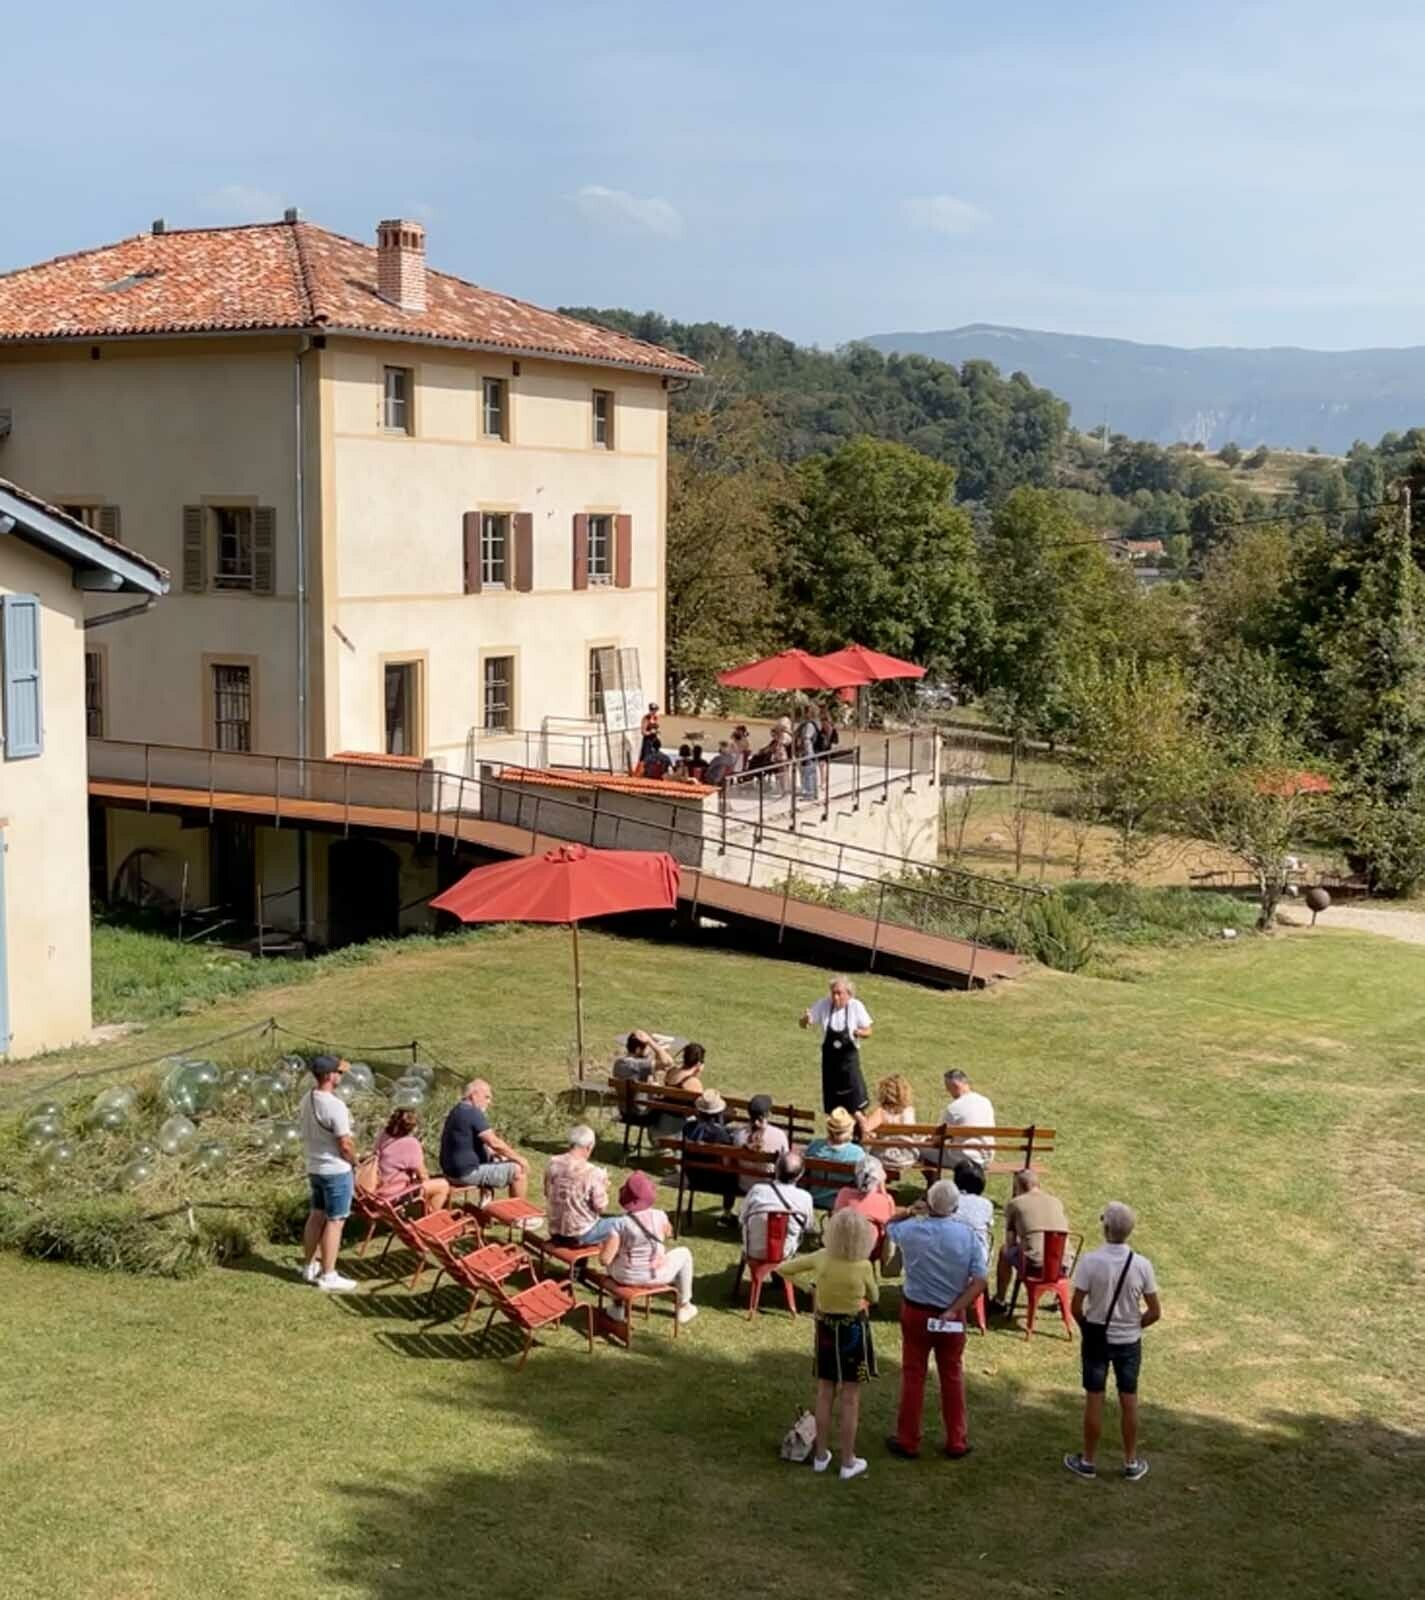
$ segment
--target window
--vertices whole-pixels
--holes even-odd
[[[99,530],[99,518],[100,508],[95,505],[87,505],[65,504],[60,507],[65,513],[88,528],[95,530]]]
[[[411,398],[413,387],[413,375],[411,369],[387,366],[383,370],[383,394],[382,425],[387,430],[407,433],[411,432]]]
[[[224,751],[249,752],[252,748],[252,669],[246,665],[219,664],[212,666],[214,747]]]
[[[84,677],[86,736],[92,738],[102,738],[104,734],[103,689],[103,664],[101,652],[97,650],[88,650],[84,656]]]
[[[611,583],[613,578],[613,519],[606,515],[590,515],[588,519],[588,580],[591,585]]]
[[[213,585],[215,589],[252,591],[255,587],[253,512],[250,507],[212,507],[211,513],[215,530],[215,563]]]
[[[614,392],[596,389],[593,393],[593,442],[596,447],[612,449],[614,445]]]
[[[587,714],[590,719],[600,721],[603,716],[603,686],[601,665],[602,647],[589,650],[588,667],[588,699]]]
[[[486,657],[483,668],[483,725],[486,730],[513,730],[513,692],[514,658],[510,656]]]
[[[420,755],[419,711],[419,662],[389,663],[384,668],[385,748],[387,754],[405,756]]]
[[[508,584],[510,518],[508,514],[484,513],[481,519],[481,584],[486,587],[504,587]]]
[[[482,390],[482,432],[485,437],[504,440],[507,436],[506,382],[502,379],[488,377],[483,379]]]

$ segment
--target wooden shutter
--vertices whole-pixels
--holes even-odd
[[[614,518],[614,586],[620,588],[629,588],[631,584],[632,542],[632,516],[620,514]]]
[[[588,514],[575,514],[573,518],[573,569],[572,586],[574,590],[585,590],[589,587],[588,558]]]
[[[98,530],[103,536],[118,541],[120,537],[120,509],[115,505],[103,505],[98,510]]]
[[[184,506],[183,511],[183,588],[185,592],[200,593],[205,591],[207,583],[206,540],[206,515],[202,506]]]
[[[531,592],[533,585],[533,517],[531,513],[515,513],[512,520],[514,533],[514,588],[520,592]]]
[[[40,644],[40,607],[38,598],[31,595],[9,595],[0,600],[0,635],[0,649],[3,653],[3,689],[5,724],[5,754],[8,759],[40,756],[43,750],[43,731]]]
[[[275,548],[275,507],[257,507],[254,512],[253,551],[254,592],[271,595],[276,591],[275,574],[276,555]]]
[[[479,593],[482,586],[482,544],[481,535],[482,517],[479,511],[467,511],[462,518],[463,538],[463,589],[466,594]]]

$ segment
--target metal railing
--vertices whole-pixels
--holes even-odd
[[[476,725],[467,730],[464,774],[473,778],[482,764],[516,765],[531,768],[571,768],[584,771],[609,772],[609,738],[601,725],[586,718],[547,719],[545,727],[538,729],[492,728]],[[615,741],[629,737],[623,734],[614,734]]]
[[[221,808],[218,797],[235,796],[262,802],[241,812],[271,826],[340,825],[344,835],[356,828],[394,829],[447,842],[452,850],[466,837],[461,825],[475,820],[502,823],[525,831],[528,850],[542,849],[546,837],[582,843],[595,848],[664,849],[694,872],[694,916],[704,875],[703,850],[715,841],[687,823],[688,798],[679,799],[671,786],[666,818],[614,810],[597,789],[590,800],[573,800],[491,778],[470,778],[429,768],[387,768],[359,762],[253,754],[144,742],[89,740],[90,779],[130,784],[147,809],[172,803],[172,790],[184,792],[177,803],[207,809],[210,822]],[[986,917],[1003,918],[1005,907],[942,889],[895,881],[839,863],[833,882],[825,887],[807,875],[819,870],[800,856],[754,838],[749,842],[728,839],[726,853],[746,858],[746,883],[753,886],[759,869],[774,868],[782,890],[777,942],[785,935],[789,902],[821,904],[873,920],[869,965],[875,966],[883,926],[901,926],[968,941],[973,947],[969,971],[972,977]],[[875,910],[845,901],[875,891]],[[940,926],[945,921],[971,920],[971,928]],[[727,882],[727,873],[706,876]]]

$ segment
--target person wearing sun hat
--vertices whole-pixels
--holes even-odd
[[[736,1144],[735,1132],[725,1123],[726,1102],[716,1090],[707,1089],[700,1094],[694,1104],[694,1115],[683,1124],[682,1137],[685,1144],[699,1144],[731,1147]],[[718,1220],[722,1226],[736,1226],[733,1208],[740,1190],[736,1174],[689,1172],[689,1187],[696,1193],[711,1193],[719,1196],[723,1202],[722,1213]]]
[[[827,1115],[825,1124],[826,1132],[824,1137],[812,1140],[805,1148],[805,1158],[842,1163],[854,1170],[865,1158],[866,1151],[854,1140],[854,1117],[845,1107],[838,1106]],[[834,1206],[838,1188],[812,1188],[813,1201],[817,1209],[828,1210]]]
[[[693,1257],[686,1247],[665,1248],[664,1242],[672,1233],[671,1223],[665,1212],[656,1206],[657,1192],[651,1177],[635,1170],[623,1184],[617,1196],[624,1215],[612,1219],[615,1228],[603,1242],[599,1261],[616,1281],[625,1285],[672,1284],[676,1286],[678,1322],[687,1323],[698,1314],[693,1301]],[[621,1320],[626,1313],[621,1305],[614,1303],[607,1312],[615,1320]]]

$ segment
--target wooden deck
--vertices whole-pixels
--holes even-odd
[[[790,896],[779,890],[747,886],[686,865],[680,867],[680,903],[693,922],[703,915],[755,933],[792,953],[805,947],[851,969],[885,971],[946,987],[976,987],[1021,974],[1019,957],[962,939],[929,933]],[[90,779],[90,797],[131,808],[246,816],[270,826],[312,826],[326,829],[371,831],[448,840],[500,855],[523,856],[568,842],[558,837],[467,815],[299,799],[258,794]]]

